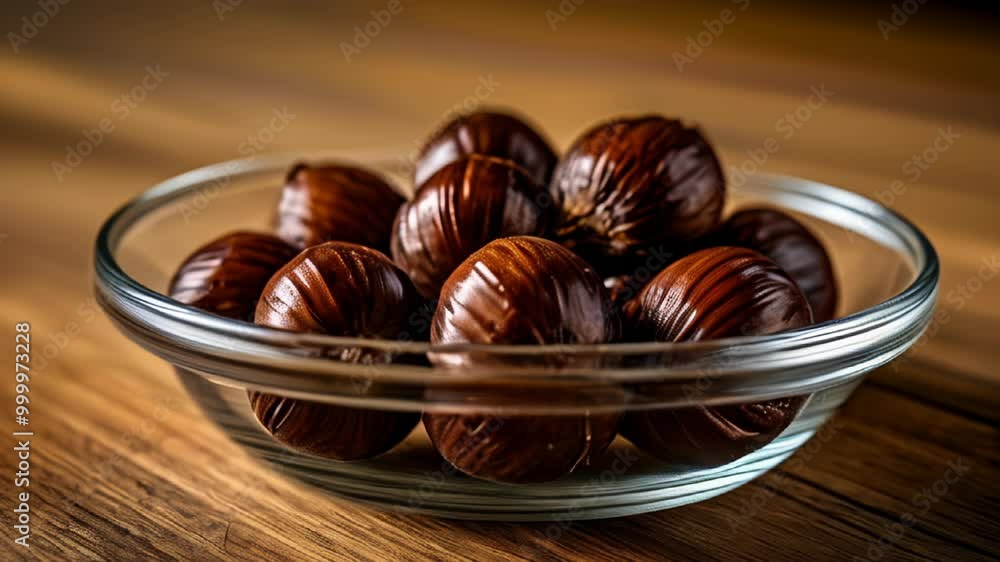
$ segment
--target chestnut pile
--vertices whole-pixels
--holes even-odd
[[[837,287],[830,260],[821,242],[793,217],[773,209],[747,207],[723,219],[726,183],[716,152],[699,130],[657,115],[613,119],[586,130],[561,158],[538,131],[516,115],[479,111],[448,122],[425,142],[413,169],[414,196],[407,201],[381,174],[345,163],[297,164],[289,171],[274,212],[274,232],[232,232],[197,249],[182,263],[168,287],[171,298],[215,314],[283,330],[376,339],[511,345],[682,342],[774,333],[832,319],[837,309]],[[708,467],[728,463],[767,444],[789,425],[804,403],[802,396],[757,403],[596,414],[496,416],[489,413],[425,413],[422,422],[437,451],[463,474],[503,482],[538,482],[559,478],[601,454],[619,433],[647,453],[677,466]],[[247,398],[258,421],[274,438],[299,451],[341,461],[368,459],[394,448],[422,419],[419,414],[325,404],[251,391]],[[346,348],[331,359],[368,365],[395,360],[371,351]],[[430,353],[428,362],[453,369],[475,369],[477,358]],[[429,330],[413,330],[412,313],[430,305],[434,311]],[[628,389],[633,393],[656,392],[652,384]],[[510,399],[516,404],[518,389],[509,389]]]

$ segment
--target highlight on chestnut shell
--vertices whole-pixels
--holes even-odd
[[[673,342],[698,341],[736,336],[765,335],[806,326],[812,323],[811,309],[803,293],[786,272],[765,256],[746,248],[716,247],[696,252],[670,265],[645,286],[638,297],[625,304],[625,320],[631,339]],[[720,406],[702,406],[629,412],[625,418],[621,433],[641,449],[667,462],[681,466],[712,467],[729,463],[771,442],[791,423],[805,402],[806,397],[790,397],[763,402]],[[656,383],[637,385],[635,392],[652,395],[657,392]]]
[[[482,154],[511,160],[523,168],[537,184],[544,187],[548,184],[557,161],[557,157],[549,142],[531,125],[522,117],[510,113],[495,111],[479,111],[458,116],[446,123],[426,140],[417,156],[413,175],[414,185],[421,185],[442,167],[471,154]]]
[[[297,251],[283,240],[273,235],[247,231],[236,231],[219,237],[196,249],[180,265],[169,283],[168,295],[178,301],[221,316],[250,322],[258,299],[268,281],[274,273],[294,257]]]
[[[255,320],[257,324],[291,331],[366,338],[399,339],[421,339],[426,335],[410,333],[409,315],[420,307],[422,300],[408,278],[386,256],[371,248],[343,242],[328,242],[305,250],[275,274],[265,288],[257,306]],[[276,439],[297,450],[338,460],[354,460],[370,458],[387,451],[404,439],[419,420],[419,413],[383,411],[335,405],[249,392],[249,397],[258,420]],[[388,353],[374,353],[355,348],[339,350],[337,357],[343,361],[368,364],[383,364],[393,361]]]
[[[725,197],[725,178],[715,151],[699,130],[687,127],[678,120],[649,115],[635,118],[620,118],[602,123],[586,131],[576,140],[557,166],[549,189],[558,208],[554,238],[601,268],[602,260],[630,261],[647,256],[653,250],[671,252],[712,231],[720,221]]]
[[[593,269],[570,251],[551,241],[521,236],[492,241],[463,262],[446,281],[431,325],[432,344],[474,343],[515,344],[602,343],[614,340],[619,332],[618,320],[601,280]],[[438,452],[463,473],[479,478],[507,482],[537,482],[551,480],[569,473],[603,452],[615,437],[620,419],[619,414],[528,416],[524,415],[425,413],[424,425]],[[431,355],[432,362],[445,367],[467,369],[491,360]],[[476,401],[473,390],[467,400]]]
[[[550,222],[551,202],[548,193],[531,179],[524,170],[510,160],[473,154],[445,165],[420,186],[412,200],[400,207],[393,227],[391,250],[394,261],[406,272],[425,298],[436,298],[449,274],[468,256],[492,240],[515,235],[544,235]]]
[[[382,176],[360,167],[336,163],[311,166],[303,163],[293,166],[289,172],[279,200],[275,217],[275,225],[279,236],[297,248],[302,249],[329,241],[340,241],[364,245],[388,254],[392,223],[396,213],[405,200]]]
[[[775,209],[761,208],[747,208],[739,211],[728,218],[713,237],[721,244],[746,247],[759,252],[777,263],[798,285],[810,303],[815,322],[821,322],[835,318],[838,301],[838,286],[831,260],[822,242],[805,226],[791,216]]]

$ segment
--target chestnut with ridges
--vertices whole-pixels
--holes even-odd
[[[408,278],[383,254],[370,248],[343,242],[328,242],[305,250],[275,274],[264,290],[256,309],[255,324],[292,331],[377,339],[421,339],[422,335],[410,333],[409,316],[422,305],[422,300]],[[389,450],[404,438],[419,420],[419,413],[384,411],[336,405],[249,392],[250,401],[259,422],[278,440],[295,449],[337,460],[353,460],[370,458]],[[390,363],[394,358],[386,352],[375,353],[350,347],[330,354],[336,360],[373,365]]]
[[[271,276],[295,256],[296,250],[280,238],[268,234],[245,231],[237,231],[222,236],[200,247],[185,259],[170,281],[168,291],[170,297],[181,302],[225,317],[252,322],[253,313],[258,299]]]
[[[443,288],[431,329],[432,344],[476,343],[508,344],[592,344],[613,341],[619,334],[619,322],[601,279],[588,264],[563,247],[551,241],[525,236],[495,240],[470,256],[450,275]],[[426,413],[423,424],[439,453],[462,472],[480,478],[509,482],[533,482],[551,480],[567,474],[605,450],[615,436],[620,417],[617,413],[538,416],[519,415]],[[490,358],[431,354],[431,360],[440,366],[466,370],[491,363]],[[570,359],[548,358],[553,367],[579,366]],[[477,400],[473,390],[466,401]],[[488,427],[489,434],[479,434]]]
[[[813,323],[808,301],[793,280],[770,259],[749,249],[733,247],[715,247],[696,252],[670,265],[645,286],[638,297],[625,304],[624,319],[630,338],[642,341],[689,342],[737,336],[764,335],[802,327]],[[765,402],[719,406],[698,406],[630,412],[623,423],[622,434],[643,450],[663,460],[677,465],[703,467],[718,466],[735,460],[769,443],[789,425],[804,404],[805,397],[790,397]],[[657,383],[637,385],[634,391],[645,396],[656,395]]]
[[[391,251],[393,259],[411,278],[424,297],[435,298],[448,276],[464,259],[487,243],[498,238],[519,235],[544,235],[548,226],[551,209],[548,193],[528,176],[524,170],[511,161],[489,156],[471,155],[444,166],[419,187],[413,199],[400,207],[393,228]]]
[[[279,200],[275,220],[278,235],[297,248],[302,249],[329,241],[340,241],[364,245],[388,254],[392,223],[398,209],[405,200],[382,176],[360,167],[343,164],[328,163],[318,166],[297,163],[289,172]]]
[[[810,303],[815,321],[822,322],[834,318],[838,302],[838,287],[832,264],[825,247],[813,233],[797,220],[785,213],[774,209],[760,208],[741,209],[727,219],[713,237],[718,244],[746,247],[761,253],[775,262],[797,283]]]
[[[482,154],[511,160],[526,170],[529,176],[540,186],[546,186],[550,180],[557,158],[549,143],[530,125],[522,118],[512,114],[494,111],[477,111],[454,118],[432,134],[425,142],[418,154],[414,170],[414,185],[421,185],[442,167],[471,154]]]
[[[555,239],[589,260],[607,274],[612,274],[601,264],[603,260],[636,261],[649,254],[652,248],[663,247],[664,251],[671,252],[710,232],[719,224],[725,197],[725,180],[716,153],[699,130],[687,127],[677,120],[651,115],[635,118],[619,118],[598,125],[581,134],[557,166],[550,187],[557,209]]]

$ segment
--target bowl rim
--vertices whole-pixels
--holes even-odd
[[[529,359],[550,356],[622,356],[731,353],[745,376],[752,358],[767,358],[773,354],[856,338],[877,326],[886,326],[899,346],[877,362],[881,364],[903,353],[923,331],[932,312],[939,278],[939,260],[931,242],[914,224],[896,212],[864,196],[815,181],[758,171],[732,192],[758,188],[780,191],[787,209],[809,214],[807,203],[819,201],[836,210],[836,216],[821,219],[902,250],[912,260],[916,275],[910,284],[898,294],[878,304],[843,317],[786,332],[762,336],[742,336],[699,342],[664,342],[522,345],[466,344],[433,345],[429,343],[366,339],[289,332],[214,315],[177,302],[128,276],[115,257],[115,251],[131,227],[147,215],[210,184],[250,175],[283,173],[291,164],[305,160],[342,162],[365,166],[383,175],[387,163],[400,161],[381,152],[324,151],[315,153],[280,154],[227,161],[198,168],[161,181],[119,207],[103,223],[96,238],[94,250],[95,287],[99,302],[132,339],[128,322],[149,328],[166,320],[173,331],[186,330],[232,342],[254,343],[254,348],[229,348],[224,361],[248,361],[261,367],[284,363],[286,367],[315,373],[326,371],[338,362],[326,358],[304,357],[293,349],[355,347],[392,353],[478,354],[499,357]],[[585,371],[604,380],[683,379],[692,375],[692,363],[679,366],[629,367],[588,367]],[[391,381],[429,382],[439,375],[452,382],[456,373],[436,367],[388,364],[371,377]],[[255,382],[253,376],[231,377],[208,368],[204,372],[219,378],[221,382],[265,389],[284,388],[283,384]],[[580,369],[512,368],[508,365],[501,370],[510,375],[531,375],[543,370],[546,376],[580,376]],[[171,360],[175,357],[169,341],[160,342],[164,348],[153,352]],[[852,359],[848,349],[827,358],[830,364]],[[784,363],[784,367],[809,365],[813,360],[800,357],[798,362]],[[471,380],[498,374],[487,367],[480,377],[464,373]],[[725,376],[729,370],[725,365],[715,377]],[[194,361],[185,367],[199,369]],[[221,354],[222,346],[213,347]]]

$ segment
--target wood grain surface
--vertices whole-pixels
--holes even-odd
[[[997,518],[1000,508],[1000,277],[986,279],[982,265],[1000,254],[996,167],[1000,148],[997,18],[973,8],[949,10],[932,0],[883,37],[878,20],[892,20],[892,1],[811,7],[748,1],[650,5],[589,0],[559,18],[560,2],[486,4],[410,1],[348,62],[341,46],[388,4],[269,3],[247,0],[220,12],[220,2],[68,2],[27,40],[0,50],[3,182],[0,191],[0,332],[13,341],[15,322],[29,321],[38,344],[54,343],[60,352],[31,377],[31,548],[14,546],[13,378],[0,386],[0,479],[1,559],[239,560],[530,559],[998,559]],[[570,525],[471,523],[384,513],[331,498],[269,471],[224,437],[187,397],[170,369],[120,335],[91,301],[91,251],[96,229],[111,210],[159,180],[208,163],[245,156],[246,142],[283,108],[296,116],[260,152],[390,148],[404,157],[457,104],[515,106],[539,121],[562,148],[587,124],[613,114],[654,111],[699,121],[730,164],[738,165],[821,85],[834,93],[761,168],[836,184],[883,201],[922,227],[938,248],[942,265],[940,309],[947,312],[909,356],[869,377],[825,430],[827,437],[768,475],[719,498],[671,511]],[[675,58],[726,8],[734,19],[679,70]],[[0,31],[18,33],[40,8],[37,2],[3,2]],[[115,127],[73,168],[53,169],[105,118]],[[959,136],[924,169],[907,165],[948,129]],[[120,100],[159,65],[160,79],[133,108]],[[950,463],[969,467],[958,480],[942,486]]]

